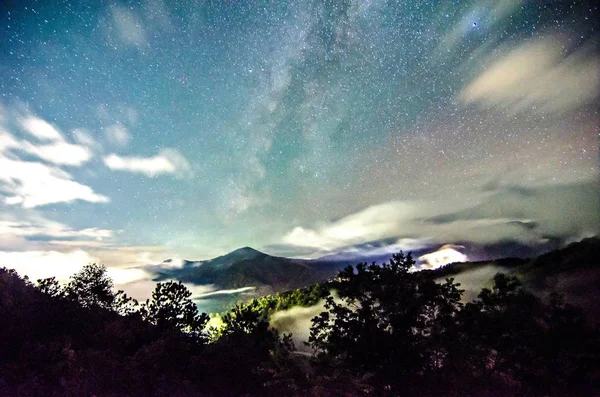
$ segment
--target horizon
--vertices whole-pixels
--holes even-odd
[[[34,279],[55,276],[63,281],[87,263],[105,263],[118,287],[144,295],[153,277],[145,268],[168,259],[208,260],[246,246],[274,256],[313,259],[333,255],[378,256],[403,250],[432,254],[446,248],[450,258],[489,258],[501,253],[532,255],[600,234],[600,152],[598,7],[581,4],[477,0],[448,5],[377,1],[321,2],[209,2],[145,0],[138,3],[42,4],[32,1],[0,4],[0,136],[0,263]],[[199,289],[195,295],[220,294],[219,290]]]

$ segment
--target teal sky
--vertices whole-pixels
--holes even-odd
[[[359,1],[147,1],[135,2],[8,1],[0,10],[0,260],[29,274],[68,274],[82,262],[98,260],[119,271],[174,256],[202,260],[247,245],[275,254],[313,257],[367,242],[397,240],[394,249],[468,241],[485,245],[510,240],[534,246],[550,239],[571,240],[598,232],[598,49],[598,7],[557,2],[481,1],[451,2]]]

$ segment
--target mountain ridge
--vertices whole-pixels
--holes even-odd
[[[344,267],[362,262],[374,262],[381,263],[388,260],[391,255],[377,255],[372,258],[364,256],[337,259],[331,256],[314,259],[297,259],[270,255],[250,247],[245,246],[211,259],[200,261],[182,261],[182,266],[148,266],[154,281],[173,279],[196,285],[212,285],[220,289],[237,289],[250,286],[255,287],[253,294],[257,296],[282,292],[326,281],[337,274]],[[564,281],[561,285],[555,280],[557,274],[566,274],[574,286],[581,285],[581,279],[587,277],[596,280],[596,274],[600,266],[600,260],[595,250],[600,251],[600,238],[593,237],[532,258],[505,257],[491,260],[458,262],[446,265],[434,270],[420,269],[425,273],[437,278],[452,277],[488,267],[492,267],[507,272],[518,274],[532,286],[542,290],[550,286],[574,296],[581,295],[571,293],[573,286],[567,291]],[[162,263],[173,263],[167,260]]]

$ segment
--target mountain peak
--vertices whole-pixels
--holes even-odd
[[[263,253],[248,246],[244,246],[246,247],[242,247],[230,252],[230,253],[226,254],[226,256],[236,256],[253,257],[258,255],[263,254]]]

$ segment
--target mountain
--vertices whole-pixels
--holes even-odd
[[[174,279],[198,285],[213,284],[219,288],[226,289],[236,289],[251,286],[256,287],[263,293],[272,293],[307,286],[323,279],[322,273],[315,269],[311,261],[272,256],[249,247],[243,247],[222,256],[203,261],[184,261],[181,267],[176,268],[164,267],[152,268],[156,276],[155,280]]]
[[[600,298],[600,238],[592,237],[569,245],[563,248],[541,255],[520,268],[518,272],[524,281],[534,292],[543,297],[547,297],[550,292],[556,292],[565,297],[565,300],[569,303],[582,308],[590,314],[590,318],[593,323],[600,325],[600,306],[598,302]]]
[[[328,280],[348,265],[355,265],[360,262],[382,262],[388,260],[391,254],[377,253],[374,257],[366,256],[354,257],[350,255],[329,256],[317,259],[294,259],[269,255],[249,247],[243,247],[222,256],[203,261],[181,261],[176,267],[172,260],[166,260],[160,265],[149,266],[148,270],[155,275],[154,281],[173,279],[192,284],[201,285],[213,284],[217,289],[232,290],[247,287],[255,287],[252,292],[244,291],[251,296],[261,296],[303,287]],[[498,272],[514,274],[520,277],[528,288],[542,296],[549,296],[548,291],[555,291],[565,296],[568,302],[598,313],[593,316],[600,319],[600,308],[596,308],[594,300],[600,290],[600,239],[596,237],[583,240],[558,250],[554,250],[531,259],[512,257],[481,261],[453,263],[434,270],[420,270],[424,276],[439,279],[454,277],[466,291],[464,296],[468,301],[477,295],[481,287],[489,286],[494,275]],[[224,306],[230,305],[240,298],[235,295],[221,295],[211,306],[205,302],[211,310],[218,311]]]
[[[543,299],[549,299],[554,292],[563,297],[566,302],[584,309],[590,321],[595,324],[600,324],[600,307],[597,303],[600,298],[600,237],[591,237],[570,244],[565,247],[547,252],[532,259],[512,258],[504,258],[487,261],[453,263],[434,270],[426,270],[422,272],[424,276],[439,279],[453,277],[466,288],[466,297],[470,299],[475,297],[481,287],[490,286],[493,275],[499,271],[515,275],[523,282],[524,286]]]
[[[147,270],[154,274],[154,281],[174,279],[187,283],[202,285],[212,284],[219,289],[237,289],[251,286],[256,288],[255,295],[264,295],[303,287],[326,280],[334,276],[345,267],[363,261],[375,261],[379,263],[387,259],[392,255],[371,258],[335,257],[331,256],[317,259],[295,259],[269,255],[249,247],[243,247],[221,256],[209,260],[199,261],[182,260],[176,267],[171,259],[166,259],[162,264],[149,266]]]

